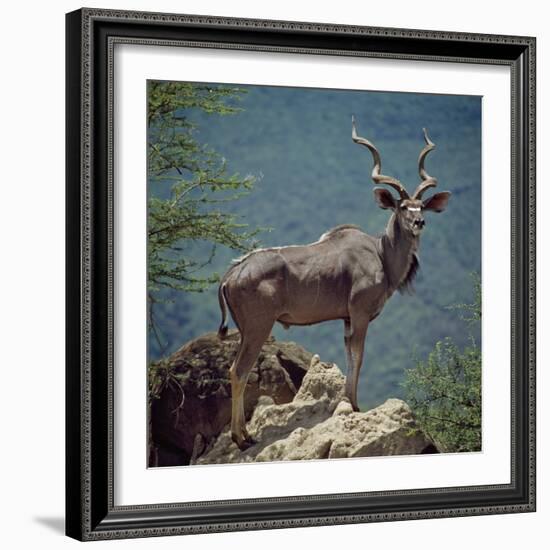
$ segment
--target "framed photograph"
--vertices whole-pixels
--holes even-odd
[[[79,541],[535,511],[535,38],[89,9],[67,14],[67,202],[66,533]]]

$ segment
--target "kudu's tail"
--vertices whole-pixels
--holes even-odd
[[[228,333],[227,316],[227,302],[225,294],[225,283],[222,282],[219,287],[218,291],[218,295],[219,303],[222,315],[222,319],[218,331],[218,338],[222,340],[226,338]]]

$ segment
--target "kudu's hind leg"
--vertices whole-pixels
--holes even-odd
[[[347,370],[345,392],[346,396],[350,401],[354,411],[360,411],[357,400],[357,390],[359,375],[363,360],[364,348],[364,344],[368,326],[368,322],[361,322],[345,320],[345,333],[344,337],[346,350]]]
[[[232,439],[242,451],[255,443],[246,431],[244,409],[244,393],[249,375],[257,359],[263,345],[270,333],[273,323],[270,324],[262,327],[256,325],[253,331],[243,330],[241,334],[241,341],[237,355],[230,369],[230,374],[232,393],[232,405],[231,428]]]

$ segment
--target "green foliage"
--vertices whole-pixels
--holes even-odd
[[[417,360],[415,367],[406,371],[404,385],[407,399],[416,416],[420,426],[429,434],[443,451],[448,452],[481,451],[481,351],[472,335],[469,345],[462,350],[449,338],[438,341],[425,362]],[[462,319],[470,324],[481,321],[481,288],[479,276],[474,276],[475,298],[472,304],[461,304],[452,307],[468,312]]]
[[[213,261],[218,245],[242,252],[250,250],[256,244],[253,239],[259,230],[248,230],[248,225],[239,221],[239,216],[227,210],[227,203],[237,200],[251,190],[255,180],[252,176],[241,177],[237,174],[228,174],[226,159],[195,138],[199,127],[188,118],[195,110],[210,115],[231,115],[241,111],[233,104],[244,91],[233,87],[200,85],[188,83],[150,81],[148,87],[148,229],[148,292],[150,328],[160,345],[159,327],[152,306],[166,300],[166,289],[177,291],[203,291],[220,279],[217,272],[200,272]],[[196,254],[196,242],[204,243],[208,248],[207,253]]]
[[[473,271],[471,275],[474,287],[474,299],[473,303],[467,304],[463,303],[455,304],[448,306],[448,309],[453,310],[458,310],[463,312],[459,318],[470,326],[474,326],[481,321],[481,302],[482,298],[481,289],[481,279],[479,273]]]

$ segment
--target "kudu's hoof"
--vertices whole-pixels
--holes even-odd
[[[353,412],[361,412],[359,406],[355,403],[347,396],[345,397],[345,401],[349,402],[350,406],[351,405]]]
[[[234,434],[231,435],[233,441],[241,451],[244,451],[256,444],[257,442],[255,439],[249,436],[242,438],[238,437]]]

